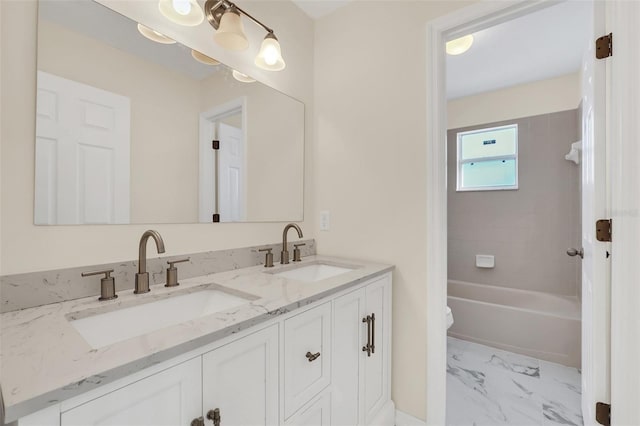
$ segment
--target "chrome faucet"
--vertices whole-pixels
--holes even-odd
[[[149,292],[149,275],[146,269],[146,248],[149,237],[152,237],[155,241],[158,253],[164,253],[165,251],[164,243],[162,238],[158,232],[154,230],[146,230],[143,234],[140,240],[139,247],[138,273],[135,276],[135,288],[134,293],[137,294]]]
[[[295,228],[299,238],[303,238],[303,234],[301,228],[297,224],[291,223],[286,225],[283,232],[283,242],[281,254],[281,264],[289,264],[289,253],[287,249],[287,234],[290,228]]]

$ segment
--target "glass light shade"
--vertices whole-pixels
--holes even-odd
[[[452,40],[446,43],[446,53],[450,55],[457,55],[461,54],[465,52],[472,46],[474,39],[473,35],[469,34],[471,35],[464,36],[457,39]]]
[[[232,9],[228,9],[221,17],[218,29],[214,35],[214,40],[221,46],[229,50],[239,51],[245,49],[250,45],[245,34],[241,18],[238,12]]]
[[[244,83],[252,83],[256,81],[256,80],[251,77],[236,70],[232,70],[232,76],[237,80]]]
[[[273,33],[269,33],[264,39],[259,52],[255,60],[256,66],[269,71],[279,71],[285,68],[286,65],[282,57],[280,45],[277,39]]]
[[[207,65],[212,65],[212,66],[220,64],[220,62],[215,59],[203,54],[202,53],[192,49],[191,53],[192,57],[199,62],[200,62]]]
[[[204,18],[204,13],[196,1],[197,0],[159,0],[159,9],[162,15],[174,23],[185,26],[196,26],[203,22]]]
[[[165,44],[175,44],[176,41],[162,34],[143,25],[138,22],[137,28],[140,33],[146,38],[158,43]]]

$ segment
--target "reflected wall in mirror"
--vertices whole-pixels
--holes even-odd
[[[234,78],[229,67],[160,35],[97,3],[84,0],[48,1],[39,2],[34,221],[37,225],[77,224],[175,223],[265,221],[300,221],[303,215],[304,104],[259,82],[242,82]]]

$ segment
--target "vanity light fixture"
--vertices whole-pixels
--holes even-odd
[[[465,36],[452,40],[446,43],[446,53],[450,55],[459,55],[467,51],[472,45],[474,41],[474,36],[470,34]]]
[[[204,14],[196,0],[159,0],[158,6],[161,14],[174,23],[185,26],[196,26],[203,22],[204,18]]]
[[[232,70],[232,76],[238,81],[245,83],[252,83],[256,81],[256,80],[251,77],[236,70]]]
[[[215,59],[208,56],[198,51],[192,49],[191,53],[192,57],[199,62],[204,63],[202,64],[214,66],[220,64],[220,62]]]
[[[280,45],[272,29],[268,27],[258,20],[236,5],[228,0],[207,0],[204,7],[207,19],[212,26],[217,30],[214,39],[219,45],[230,50],[243,50],[247,48],[249,44],[242,25],[241,15],[245,16],[256,24],[264,29],[267,33],[263,41],[259,52],[255,60],[255,64],[260,68],[271,71],[279,71],[285,68],[285,63],[282,57]]]
[[[176,41],[162,34],[143,25],[138,22],[137,27],[138,31],[146,38],[155,42],[163,44],[175,44]]]

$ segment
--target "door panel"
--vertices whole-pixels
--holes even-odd
[[[190,424],[191,420],[200,416],[202,411],[201,359],[198,357],[134,383],[72,409],[62,413],[61,418],[61,426],[99,426],[119,426],[123,425],[134,426],[170,426]]]
[[[278,425],[278,364],[278,325],[274,325],[203,355],[203,408],[204,416],[210,410],[219,408],[223,426],[267,425]]]
[[[240,221],[244,220],[244,177],[245,171],[244,144],[242,138],[242,130],[224,123],[219,123],[219,138],[220,142],[219,159],[220,172],[219,199],[220,204],[219,209],[221,221],[225,222],[230,221]]]
[[[130,223],[130,100],[126,97],[40,71],[38,71],[38,106],[36,122],[36,166],[35,177],[36,183],[34,216],[36,224],[82,224],[105,223]]]

